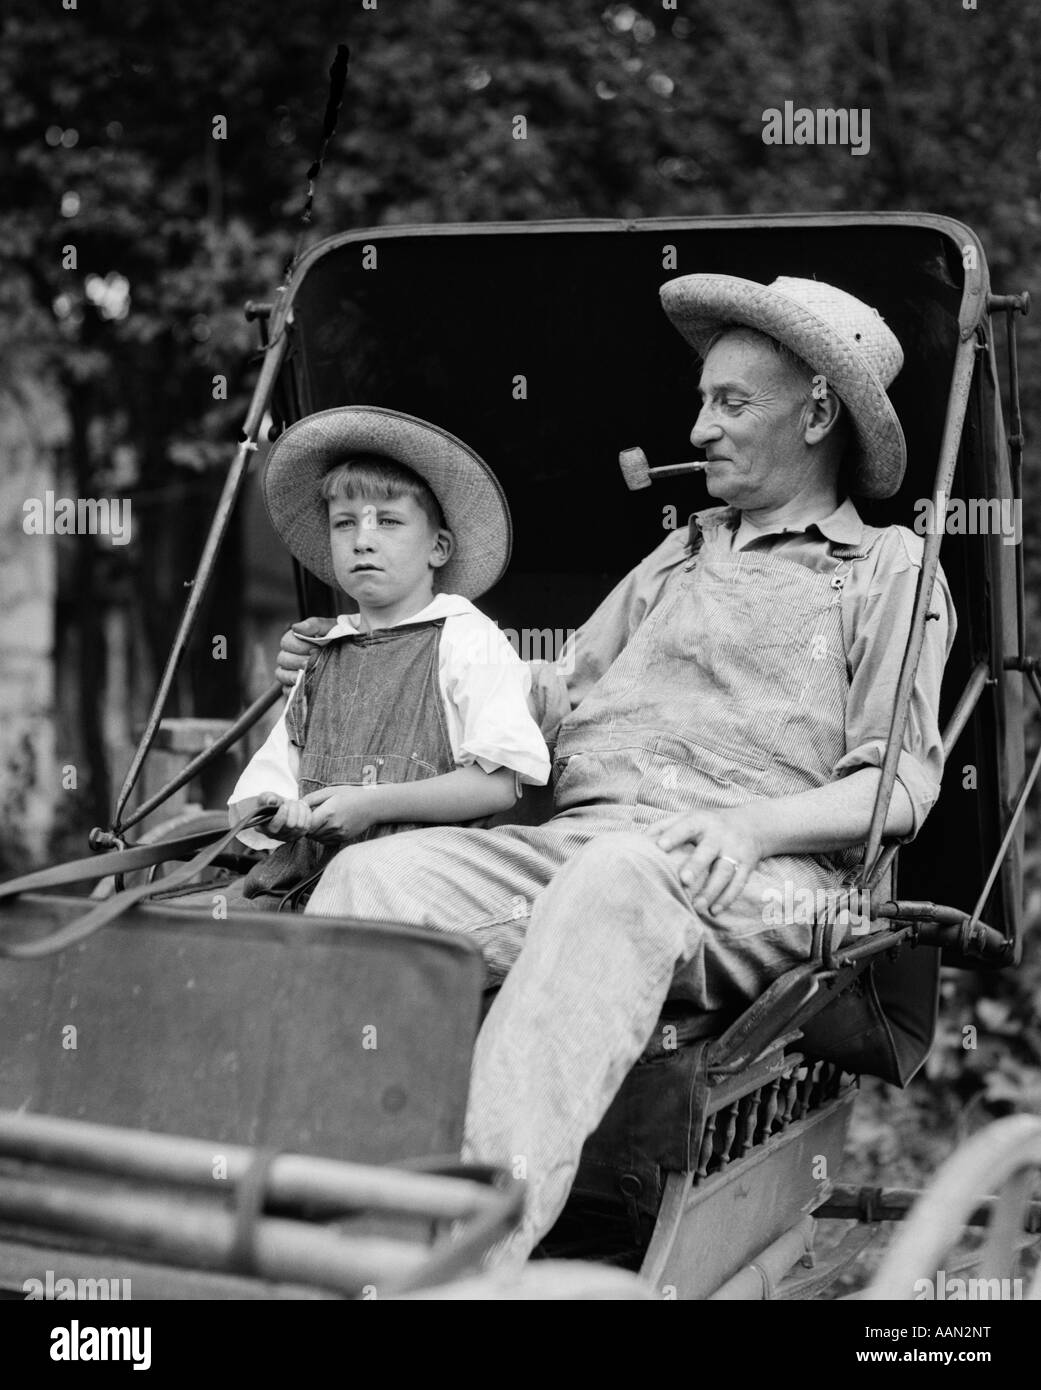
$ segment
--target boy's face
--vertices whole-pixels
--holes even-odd
[[[371,612],[393,618],[407,616],[406,609],[414,604],[417,612],[432,596],[434,570],[443,566],[451,554],[451,533],[435,528],[414,498],[405,496],[389,500],[368,497],[350,498],[336,496],[328,502],[331,552],[338,584],[357,601],[363,613]]]

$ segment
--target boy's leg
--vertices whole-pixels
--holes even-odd
[[[182,889],[176,889],[168,895],[163,894],[162,879],[156,880],[156,891],[154,897],[146,900],[167,906],[178,907],[205,908],[212,912],[216,920],[221,920],[230,911],[250,911],[267,906],[262,902],[245,898],[242,890],[245,879],[242,875],[223,881],[217,881],[204,885],[190,885]]]
[[[396,922],[470,934],[481,948],[493,982],[501,979],[514,963],[523,943],[533,903],[562,865],[587,843],[597,828],[568,817],[537,827],[504,827],[488,830],[433,826],[346,847],[329,863],[306,907],[306,914],[345,916],[371,921]]]

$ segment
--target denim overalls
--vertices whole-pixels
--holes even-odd
[[[410,782],[451,772],[454,764],[438,677],[438,656],[444,618],[340,638],[324,646],[288,707],[286,717],[289,739],[300,748],[299,797],[328,786]],[[245,898],[271,897],[275,908],[319,875],[327,862],[343,845],[326,845],[305,838],[281,845],[248,873],[243,890]],[[410,823],[377,824],[350,844],[414,828]]]
[[[689,559],[667,578],[656,606],[603,677],[562,726],[556,747],[556,810],[581,816],[621,805],[633,807],[633,819],[642,824],[695,807],[722,809],[757,799],[781,797],[815,789],[833,780],[834,768],[846,751],[845,714],[849,680],[842,622],[842,589],[853,562],[869,554],[871,539],[861,547],[831,544],[832,567],[822,573],[767,550],[705,550],[700,525],[691,517]],[[857,848],[831,854],[779,856],[763,861],[739,899],[714,921],[739,928],[741,916],[761,927],[765,889],[790,884],[813,891],[838,888],[861,857]],[[702,522],[724,518],[727,508],[701,514]]]

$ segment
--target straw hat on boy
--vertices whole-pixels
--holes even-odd
[[[473,599],[491,588],[505,572],[512,546],[512,524],[504,492],[490,469],[467,445],[440,427],[406,414],[381,407],[349,406],[319,411],[290,426],[272,446],[261,485],[272,525],[301,564],[332,588],[337,588],[331,554],[327,504],[320,495],[321,480],[332,468],[358,454],[376,454],[407,466],[427,482],[440,504],[455,544],[448,562],[434,574],[435,589]]]

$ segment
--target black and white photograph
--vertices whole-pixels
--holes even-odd
[[[1041,16],[1029,0],[258,0],[8,0],[0,24],[0,1294],[13,1343],[43,1376],[266,1366],[190,1358],[196,1329],[344,1329],[317,1305],[351,1302],[710,1302],[708,1337],[818,1329],[814,1366],[1018,1364],[1041,1288],[1041,463]]]

